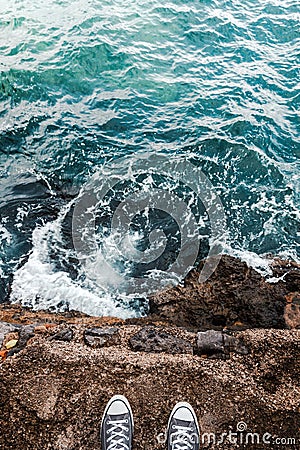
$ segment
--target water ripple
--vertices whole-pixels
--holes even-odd
[[[230,2],[226,0],[170,0],[163,4],[144,0],[122,1],[51,0],[45,3],[34,0],[14,0],[0,4],[0,188],[2,197],[1,224],[7,231],[5,245],[0,247],[1,274],[12,272],[21,255],[9,248],[7,237],[19,232],[22,226],[8,221],[12,199],[7,193],[7,182],[19,184],[18,178],[34,173],[51,187],[49,195],[77,191],[88,178],[101,167],[104,161],[143,150],[183,155],[200,167],[218,189],[227,212],[230,248],[237,252],[271,253],[299,259],[300,141],[300,65],[299,2],[295,0],[235,0]],[[29,242],[37,220],[33,218],[31,224],[27,222],[24,232]]]

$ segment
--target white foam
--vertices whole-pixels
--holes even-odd
[[[273,275],[273,272],[271,268],[272,259],[269,258],[265,255],[259,255],[253,252],[234,248],[228,245],[223,245],[223,252],[239,259],[244,262],[250,267],[254,269],[263,276],[265,277]]]
[[[3,243],[10,244],[12,240],[12,236],[9,232],[5,227],[4,225],[0,224],[0,241],[1,245]]]
[[[92,286],[96,291],[91,290],[89,286],[71,279],[67,272],[57,270],[52,264],[48,256],[51,238],[56,238],[59,242],[62,216],[55,221],[48,223],[45,226],[36,228],[33,233],[33,249],[26,264],[16,271],[12,286],[11,301],[14,303],[20,303],[24,306],[30,306],[37,310],[53,308],[62,311],[67,304],[69,309],[81,311],[89,315],[102,316],[113,316],[125,318],[138,316],[138,312],[126,305],[126,298],[124,304],[120,305],[113,296],[98,287]]]
[[[236,249],[228,245],[227,246],[223,245],[223,252],[237,258],[247,263],[246,264],[254,269],[264,277],[266,282],[274,284],[285,280],[287,273],[283,274],[282,276],[278,277],[273,276],[272,264],[274,260],[270,255],[259,255],[253,252],[244,250]],[[283,260],[292,260],[296,262],[300,263],[299,259],[297,256],[296,252],[287,252],[289,251],[283,252],[284,251],[277,253],[276,258],[279,258]]]
[[[267,282],[273,284],[278,283],[280,281],[284,281],[285,277],[286,277],[287,273],[284,274],[280,277],[271,277],[266,279]]]

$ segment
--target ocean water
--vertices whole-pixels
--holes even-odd
[[[11,0],[0,5],[0,300],[20,301],[27,306],[57,310],[75,309],[97,315],[137,316],[147,312],[147,294],[180,282],[191,267],[208,254],[229,253],[245,260],[266,276],[272,278],[268,257],[275,256],[300,261],[300,120],[300,8],[298,0],[172,0],[165,2],[138,0],[51,0],[42,3],[35,0]]]

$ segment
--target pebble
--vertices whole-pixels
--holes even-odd
[[[53,340],[55,340],[69,342],[73,339],[73,331],[70,329],[63,329],[48,338],[50,341]]]
[[[15,347],[18,342],[18,340],[14,339],[13,339],[9,341],[5,344],[6,349],[8,349],[8,350],[14,347]]]
[[[1,321],[0,324],[0,348],[2,345],[5,337],[8,333],[12,333],[18,331],[20,327],[21,326],[17,325]]]
[[[94,328],[90,329],[86,329],[84,333],[84,340],[87,345],[94,348],[98,348],[110,346],[119,344],[120,340],[119,334],[117,328]]]

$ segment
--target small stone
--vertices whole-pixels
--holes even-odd
[[[2,345],[3,349],[5,347],[6,349],[6,345],[9,341],[13,340],[17,340],[18,342],[19,337],[19,333],[17,332],[11,332],[7,334],[6,335],[3,341]]]
[[[0,349],[2,345],[6,334],[16,332],[20,327],[16,325],[5,322],[0,322]]]
[[[47,327],[44,325],[39,325],[35,327],[34,330],[37,333],[43,333],[47,332]]]
[[[18,353],[23,349],[24,349],[29,339],[33,337],[34,335],[35,326],[33,325],[25,325],[20,328],[19,335],[18,345],[10,350],[8,353],[8,356],[13,356],[13,355]]]
[[[26,344],[29,339],[34,336],[35,326],[33,325],[26,325],[21,328],[20,333],[19,346],[21,346],[25,347]]]
[[[13,339],[9,341],[5,344],[6,349],[8,350],[14,347],[15,347],[18,342],[18,340],[14,339]]]
[[[73,339],[73,330],[69,329],[64,329],[60,331],[48,338],[50,340],[55,340],[69,342]]]
[[[229,351],[227,352],[234,352],[238,354],[245,355],[247,355],[249,352],[248,348],[238,339],[236,337],[225,334],[223,334],[224,344],[224,349]]]
[[[143,327],[140,331],[130,338],[129,342],[131,347],[134,351],[138,351],[158,353],[164,352],[174,354],[178,353],[182,354],[185,353],[189,354],[193,354],[193,348],[190,342],[167,333],[165,331],[161,331],[152,327]]]
[[[2,359],[3,362],[6,358],[8,354],[8,350],[3,350],[1,351],[0,352],[0,356]]]
[[[209,330],[204,332],[198,332],[197,337],[197,344],[196,353],[202,355],[206,355],[213,358],[217,358],[226,359],[230,356],[230,352],[233,352],[244,355],[248,354],[248,350],[244,344],[240,340],[235,337],[222,332],[222,331]]]
[[[210,356],[218,354],[219,355],[224,355],[225,353],[223,335],[222,331],[209,330],[204,332],[197,332],[197,347],[196,351],[198,354]]]
[[[48,329],[56,328],[58,325],[54,323],[45,323],[45,324],[44,326]]]
[[[91,329],[86,329],[84,333],[84,340],[86,344],[94,348],[108,347],[109,346],[118,345],[120,337],[117,328],[93,328]]]

